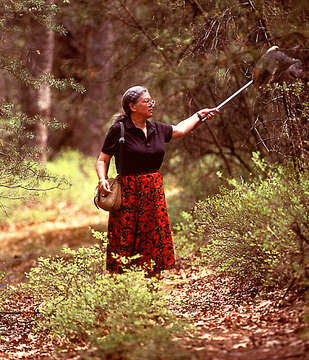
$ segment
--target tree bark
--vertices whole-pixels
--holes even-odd
[[[74,143],[78,143],[81,151],[86,154],[96,156],[103,142],[104,128],[104,116],[107,111],[107,107],[108,87],[110,86],[106,80],[110,77],[111,69],[112,46],[113,40],[113,31],[111,23],[106,20],[100,24],[90,26],[86,29],[87,33],[86,49],[87,55],[87,68],[88,76],[86,86],[87,91],[83,105],[82,113],[72,130],[72,135]]]
[[[49,86],[45,84],[43,84],[38,91],[37,101],[39,114],[41,115],[43,122],[37,123],[36,128],[35,135],[36,139],[36,143],[40,151],[40,161],[46,161],[48,134],[47,122],[50,122],[52,101],[51,96],[51,90]],[[53,65],[54,43],[55,41],[54,36],[54,32],[51,30],[47,30],[45,34],[46,36],[46,42],[42,47],[41,68],[42,74],[47,73],[51,73]]]
[[[28,126],[28,130],[34,134],[34,138],[29,143],[29,145],[38,147],[38,157],[40,161],[45,162],[47,155],[48,129],[47,124],[50,120],[51,116],[51,107],[52,103],[51,96],[51,90],[49,85],[42,82],[39,88],[35,89],[29,86],[21,85],[21,103],[23,110],[28,116],[33,117],[39,115],[42,120]],[[55,39],[54,38],[54,31],[45,27],[31,19],[30,18],[28,26],[30,30],[26,37],[29,49],[27,58],[33,75],[35,79],[39,79],[43,75],[52,72],[53,64]],[[46,0],[52,4],[54,0]]]

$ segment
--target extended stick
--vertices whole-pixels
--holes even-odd
[[[241,88],[238,90],[228,98],[216,107],[216,110],[218,110],[230,101],[240,93],[248,87],[253,84],[253,80],[250,81]]]

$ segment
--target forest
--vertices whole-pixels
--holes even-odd
[[[178,360],[182,359],[257,360],[309,359],[309,131],[309,6],[306,0],[0,0],[0,355],[0,359],[49,359]],[[222,107],[211,120],[206,121],[184,137],[168,143],[162,168],[168,210],[176,255],[176,268],[162,273],[161,279],[147,277],[140,268],[111,276],[106,269],[107,224],[108,212],[96,209],[92,200],[98,181],[95,168],[107,131],[121,112],[121,97],[133,85],[146,86],[155,102],[152,120],[175,125],[201,109],[216,107],[252,79],[254,83]],[[113,163],[109,174],[116,175]]]

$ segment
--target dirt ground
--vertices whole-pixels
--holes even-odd
[[[309,339],[303,339],[304,325],[301,320],[303,310],[302,299],[291,291],[286,294],[286,289],[265,291],[257,295],[250,284],[240,283],[235,279],[223,276],[196,265],[183,264],[175,270],[165,273],[162,280],[164,288],[168,295],[170,309],[179,317],[187,319],[193,325],[190,334],[183,338],[185,346],[190,352],[189,359],[222,360],[309,360]],[[106,230],[106,218],[92,213],[87,216],[83,215],[79,218],[74,215],[74,221],[60,222],[47,222],[39,224],[24,224],[3,229],[0,236],[1,271],[6,271],[8,283],[14,286],[25,279],[25,273],[35,264],[39,256],[55,253],[62,245],[73,248],[95,244],[96,240],[91,235],[89,227],[99,230]],[[79,359],[78,351],[83,349],[86,345],[81,343],[68,345],[55,356],[56,344],[33,333],[32,329],[36,314],[32,300],[17,292],[13,298],[7,297],[5,311],[0,312],[0,359]]]

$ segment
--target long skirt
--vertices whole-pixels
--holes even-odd
[[[161,174],[158,172],[135,175],[122,176],[122,209],[109,213],[107,256],[107,270],[114,273],[122,273],[124,268],[132,267],[134,265],[140,267],[150,274],[154,274],[158,273],[162,270],[172,268],[175,263],[174,251],[169,220],[167,211],[164,191]],[[128,259],[133,257],[136,258],[130,260],[125,264],[122,258]]]

